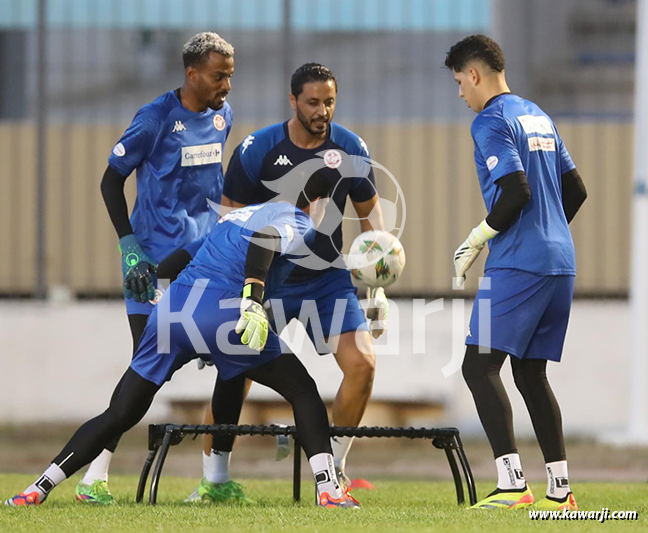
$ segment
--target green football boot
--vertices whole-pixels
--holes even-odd
[[[560,511],[564,510],[571,511],[578,511],[578,505],[572,492],[570,492],[562,499],[554,498],[547,496],[534,504],[533,508],[538,510],[553,511]]]
[[[473,505],[470,509],[500,510],[521,509],[526,508],[534,503],[534,498],[531,490],[528,486],[521,490],[509,490],[497,489],[485,498]]]
[[[104,505],[110,505],[114,503],[114,498],[109,489],[107,481],[97,480],[90,485],[79,482],[75,489],[75,499],[80,502],[91,504]]]
[[[242,485],[232,480],[225,483],[213,483],[203,478],[199,486],[184,502],[194,502],[198,501],[205,502],[217,503],[234,502],[244,504],[253,504],[254,502],[245,495]]]

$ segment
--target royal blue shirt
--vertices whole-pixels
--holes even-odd
[[[526,271],[541,275],[575,275],[576,270],[574,245],[562,204],[562,174],[576,168],[552,120],[534,103],[512,94],[505,94],[495,97],[475,119],[471,128],[474,145],[474,157],[482,193],[487,210],[491,211],[501,192],[497,182],[502,177],[517,171],[525,171],[532,197],[515,222],[489,242],[490,250],[485,269],[508,268]]]
[[[331,201],[311,247],[313,254],[305,263],[296,267],[287,281],[293,283],[304,282],[320,275],[329,270],[334,265],[338,268],[345,268],[341,257],[342,245],[342,217],[348,197],[357,202],[368,201],[377,194],[373,169],[365,158],[371,157],[367,145],[358,135],[335,123],[331,123],[324,143],[315,149],[302,149],[293,144],[288,135],[288,122],[271,125],[250,135],[235,149],[225,175],[223,195],[236,202],[247,205],[268,202],[279,196],[282,188],[280,179],[299,167],[300,176],[299,181],[305,185],[309,177],[317,170],[329,178],[333,189]],[[294,188],[295,196],[300,190],[294,187],[294,179],[287,186]]]
[[[192,286],[197,279],[209,279],[208,288],[230,289],[237,294],[243,289],[245,278],[245,264],[251,236],[266,227],[270,226],[276,229],[281,238],[281,250],[271,263],[265,287],[265,298],[271,298],[274,291],[283,283],[295,266],[293,259],[301,256],[305,246],[310,245],[315,237],[315,230],[310,216],[291,204],[283,202],[252,205],[231,211],[220,219],[197,252],[194,258],[178,277],[175,283]]]
[[[225,145],[232,123],[232,110],[227,102],[218,112],[210,108],[200,113],[193,112],[183,107],[175,91],[169,91],[140,109],[129,127],[115,146],[108,160],[110,166],[125,177],[137,170],[137,197],[131,216],[131,224],[140,245],[153,260],[159,262],[176,250],[204,237],[216,223],[218,216],[209,206],[207,199],[220,203],[223,181],[222,158]]]

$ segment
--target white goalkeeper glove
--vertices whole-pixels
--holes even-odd
[[[367,288],[367,295],[368,305],[366,313],[367,318],[370,320],[370,330],[373,337],[378,338],[383,334],[386,328],[386,324],[389,311],[389,303],[383,288],[379,287],[380,288]]]
[[[484,219],[480,224],[471,231],[468,237],[459,247],[455,252],[454,257],[454,262],[457,286],[462,287],[465,280],[466,273],[475,261],[487,242],[496,236],[500,232],[490,227]]]

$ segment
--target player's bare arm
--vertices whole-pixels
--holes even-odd
[[[385,228],[382,211],[378,195],[376,195],[369,200],[362,202],[351,201],[360,220],[361,230],[363,232],[373,230],[385,230]]]

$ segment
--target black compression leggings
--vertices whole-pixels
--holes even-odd
[[[496,458],[506,454],[517,452],[513,428],[512,412],[509,400],[500,377],[500,370],[507,356],[505,352],[493,349],[490,353],[479,353],[479,347],[468,345],[462,368],[464,378],[473,396],[481,422]],[[546,463],[566,459],[560,408],[547,379],[546,370],[547,361],[535,359],[522,360],[512,356],[511,363],[515,383],[525,402],[540,446]]]
[[[222,380],[219,374],[216,382],[211,403],[212,414],[214,419],[214,424],[238,424],[241,411],[245,395],[245,385],[246,377],[244,373],[229,380]],[[235,436],[215,435],[213,439],[212,449],[216,451],[227,452],[232,452]]]
[[[106,448],[106,443],[114,440],[137,424],[145,415],[151,404],[159,386],[141,377],[130,367],[119,382],[119,390],[114,393],[109,407],[105,412],[82,425],[76,432],[61,452],[52,462],[60,466],[68,477],[93,460]]]
[[[133,356],[137,349],[148,319],[148,315],[134,314],[132,315],[128,315],[128,319],[133,341]],[[110,441],[104,448],[114,453],[117,447],[121,437],[121,434]],[[111,404],[121,389],[124,376],[121,379],[118,383],[113,393],[111,400]]]
[[[327,453],[332,454],[330,439],[329,422],[326,408],[318,392],[316,384],[303,365],[295,355],[290,353],[284,353],[278,357],[249,371],[245,375],[252,380],[276,391],[288,401],[292,407],[299,440],[308,458],[319,453]]]
[[[120,390],[114,394],[110,406],[105,412],[82,425],[61,452],[52,462],[60,466],[68,478],[99,455],[109,442],[129,430],[141,420],[148,410],[156,393],[160,387],[138,375],[135,371],[129,368],[120,382]],[[293,354],[283,354],[277,358],[251,370],[246,375],[251,379],[276,391],[291,403],[301,445],[309,458],[318,453],[332,453],[329,436],[329,424],[326,409],[320,397],[315,383],[299,360]]]

